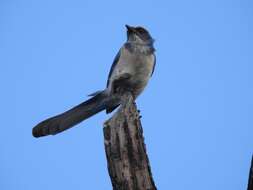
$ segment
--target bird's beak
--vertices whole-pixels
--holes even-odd
[[[126,27],[128,31],[133,32],[135,32],[135,28],[131,26],[127,25],[124,26]]]

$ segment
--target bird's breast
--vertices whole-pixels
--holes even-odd
[[[131,72],[131,74],[135,75],[140,74],[141,76],[146,75],[144,76],[150,77],[151,74],[153,69],[154,63],[154,56],[153,54],[145,55],[147,54],[137,53],[131,52],[126,49],[123,49],[119,65],[123,70],[126,69],[126,70]],[[138,77],[137,75],[136,77]]]
[[[154,56],[153,54],[145,55],[147,54],[137,53],[131,52],[126,49],[122,49],[121,56],[114,74],[119,77],[119,76],[124,74],[127,73],[131,75],[131,78],[129,79],[129,83],[133,88],[137,95],[139,95],[143,90],[147,84],[148,81],[151,76],[153,70],[154,62]]]

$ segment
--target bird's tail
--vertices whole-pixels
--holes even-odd
[[[70,128],[84,120],[88,118],[105,109],[111,105],[113,105],[115,100],[111,97],[106,94],[105,91],[101,91],[103,92],[98,93],[93,97],[86,101],[67,111],[63,113],[45,120],[40,123],[33,128],[32,133],[34,137],[40,137],[50,135],[54,135],[66,130]]]

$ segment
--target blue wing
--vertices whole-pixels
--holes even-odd
[[[153,54],[154,56],[154,62],[153,69],[151,75],[152,76],[154,72],[156,64],[156,58],[155,54]]]
[[[120,49],[119,51],[115,57],[110,70],[107,81],[107,85],[106,86],[108,87],[110,79],[114,69],[118,62],[120,57]]]

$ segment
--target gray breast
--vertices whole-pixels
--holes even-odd
[[[126,73],[130,74],[132,76],[129,81],[129,84],[133,86],[132,87],[136,96],[138,96],[144,89],[151,75],[153,69],[154,63],[154,55],[152,54],[145,54],[138,52],[134,52],[130,51],[126,48],[122,47],[124,48],[121,48],[121,52],[118,64],[117,65],[112,74],[112,81],[117,78]]]

